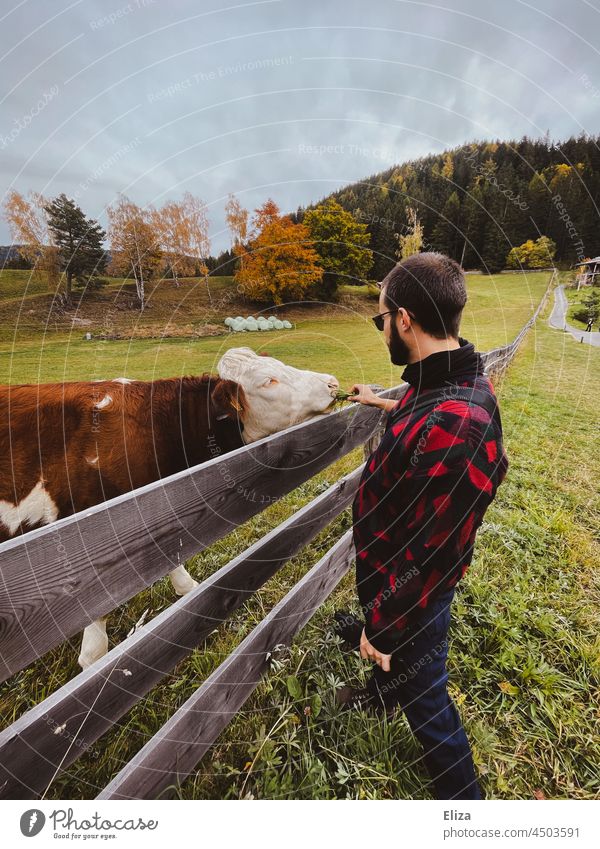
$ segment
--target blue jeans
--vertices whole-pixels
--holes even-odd
[[[454,592],[454,588],[432,601],[418,622],[412,624],[405,630],[401,643],[392,654],[391,670],[388,674],[376,666],[368,688],[378,692],[386,707],[401,706],[412,730],[424,749],[424,763],[432,781],[435,797],[439,799],[481,799],[482,795],[475,774],[470,746],[457,711],[447,691],[448,676],[446,666],[448,647],[447,639],[450,620],[450,610]]]

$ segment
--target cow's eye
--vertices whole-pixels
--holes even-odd
[[[273,385],[277,383],[278,382],[276,378],[270,377],[265,380],[263,384],[265,387]]]

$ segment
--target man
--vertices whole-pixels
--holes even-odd
[[[347,707],[373,709],[389,715],[400,705],[424,750],[424,759],[437,799],[481,799],[468,742],[455,707],[447,692],[447,638],[454,588],[471,562],[475,535],[509,465],[502,444],[502,426],[495,396],[475,347],[459,336],[459,323],[467,298],[463,271],[457,263],[440,253],[422,253],[409,257],[391,271],[382,283],[376,326],[383,331],[393,365],[408,365],[401,376],[410,386],[400,402],[380,399],[364,384],[353,385],[354,401],[381,408],[388,413],[384,437],[366,465],[353,506],[357,586],[365,623],[347,614],[336,613],[339,634],[376,665],[368,686],[361,690],[344,689],[339,700]]]

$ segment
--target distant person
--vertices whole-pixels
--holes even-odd
[[[495,395],[474,345],[459,337],[459,323],[467,299],[463,269],[454,261],[439,253],[421,253],[409,257],[389,273],[382,283],[376,327],[383,331],[393,365],[407,365],[401,376],[411,385],[400,402],[378,398],[366,384],[354,384],[355,400],[388,412],[385,434],[366,465],[353,506],[353,526],[358,594],[365,622],[345,612],[336,612],[337,629],[343,639],[376,665],[366,688],[340,690],[339,701],[344,707],[390,713],[400,706],[424,749],[424,760],[437,799],[481,799],[468,740],[456,709],[447,692],[447,642],[451,605],[456,585],[471,562],[476,532],[509,466],[502,444],[502,428]]]
[[[591,317],[588,321],[586,328],[586,332],[591,332],[593,327],[593,320]]]

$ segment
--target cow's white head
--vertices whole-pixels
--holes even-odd
[[[310,418],[325,411],[331,405],[340,385],[333,375],[297,369],[274,358],[257,354],[249,347],[231,348],[224,354],[218,364],[218,373],[221,378],[235,381],[242,386],[247,400],[247,409],[244,415],[243,439],[247,443],[252,442]]]

